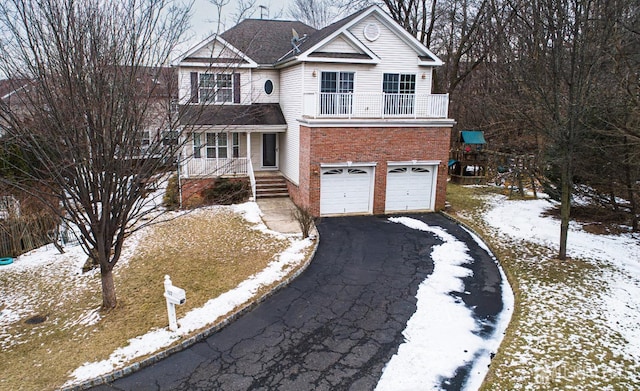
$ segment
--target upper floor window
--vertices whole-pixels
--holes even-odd
[[[405,74],[385,73],[383,76],[383,82],[382,89],[385,94],[384,101],[384,113],[388,115],[402,115],[413,114],[415,104],[416,74]]]
[[[233,102],[233,79],[232,74],[218,73],[214,74],[210,73],[199,74],[199,95],[201,103],[214,103]]]
[[[321,114],[336,114],[338,115],[351,114],[354,88],[354,72],[321,72],[320,97]]]
[[[416,74],[401,74],[385,73],[383,76],[383,93],[410,94],[415,94],[416,78]]]
[[[321,77],[321,93],[353,93],[354,89],[354,72],[322,72]]]

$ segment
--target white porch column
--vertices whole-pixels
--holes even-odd
[[[248,132],[246,133],[247,137],[247,158],[250,164],[251,161],[251,132]]]

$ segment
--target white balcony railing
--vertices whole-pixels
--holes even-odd
[[[212,158],[188,158],[183,163],[182,170],[184,177],[216,177],[224,175],[248,175],[248,158],[222,158],[218,159]]]
[[[318,118],[448,118],[449,94],[397,94],[375,93],[362,94],[358,93],[305,93],[303,99],[303,116]]]

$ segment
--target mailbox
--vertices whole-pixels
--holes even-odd
[[[169,320],[169,329],[172,331],[177,331],[178,327],[175,308],[175,305],[181,305],[185,303],[186,299],[186,295],[185,290],[174,286],[173,285],[168,275],[165,275],[164,284],[165,289],[164,296],[166,300],[167,311]]]
[[[186,300],[186,295],[185,290],[174,286],[168,286],[165,290],[164,296],[170,303],[180,305],[184,304]]]

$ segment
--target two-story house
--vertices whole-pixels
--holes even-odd
[[[264,172],[278,172],[286,179],[289,195],[297,205],[310,208],[314,215],[367,214],[436,210],[444,207],[450,130],[454,123],[448,116],[448,94],[431,94],[434,68],[443,64],[441,60],[397,24],[379,7],[371,6],[318,31],[300,22],[249,19],[198,44],[176,61],[179,68],[179,99],[183,110],[182,125],[188,138],[182,155],[181,174],[185,187],[183,195],[196,188],[193,184],[221,175],[245,175],[255,184],[255,177]]]

